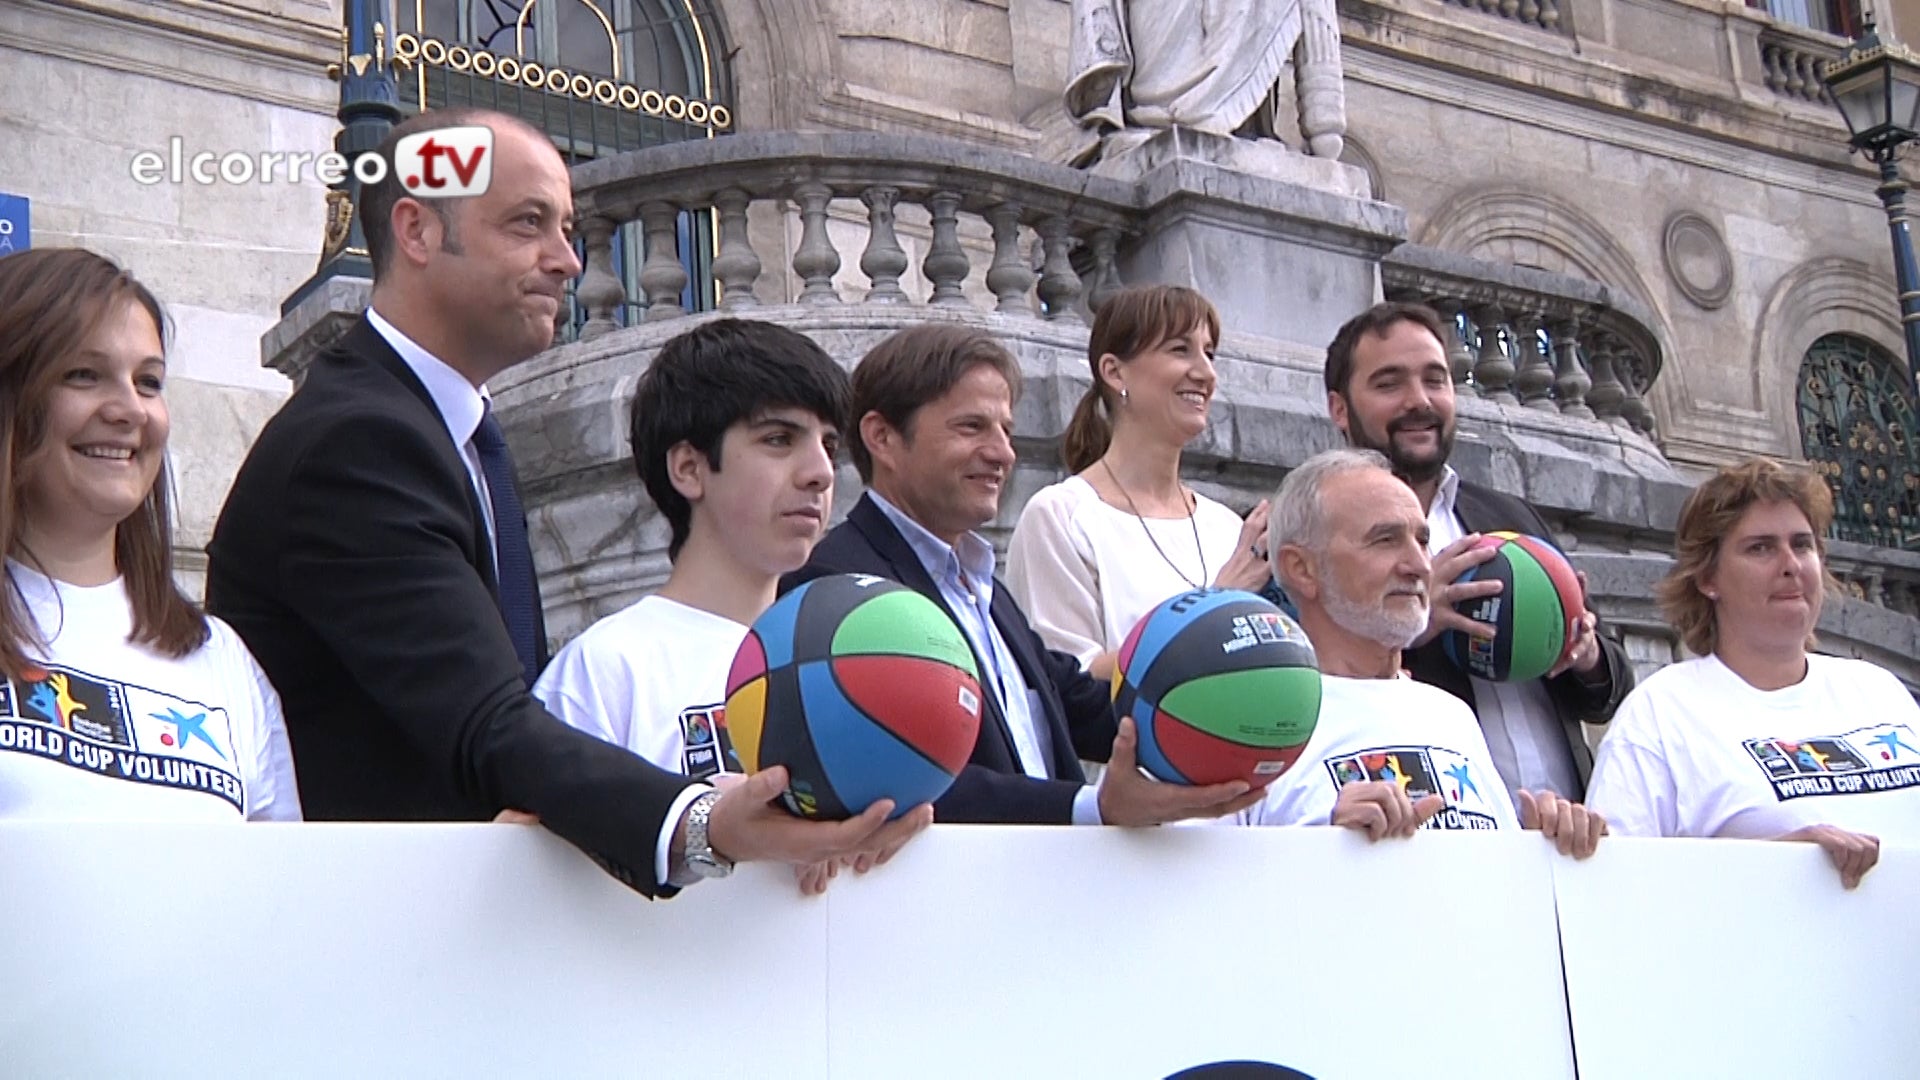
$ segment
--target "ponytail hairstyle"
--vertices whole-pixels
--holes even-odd
[[[1062,457],[1068,471],[1076,474],[1089,468],[1104,455],[1111,441],[1115,411],[1121,404],[1119,396],[1101,377],[1101,359],[1110,353],[1124,364],[1203,323],[1217,345],[1221,331],[1218,312],[1206,297],[1186,287],[1157,285],[1127,288],[1115,294],[1097,311],[1090,334],[1088,351],[1093,383],[1080,400],[1062,440]]]

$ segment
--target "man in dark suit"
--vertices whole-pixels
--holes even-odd
[[[389,178],[364,192],[361,212],[376,277],[370,311],[316,362],[302,385],[262,432],[238,475],[209,547],[208,606],[237,629],[281,693],[307,817],[355,820],[484,820],[509,807],[526,813],[593,855],[618,878],[650,896],[729,871],[736,860],[882,859],[930,820],[925,810],[884,825],[887,803],[843,824],[804,822],[768,805],[785,785],[784,770],[769,770],[721,794],[553,719],[528,693],[545,659],[545,634],[514,474],[484,389],[486,380],[548,347],[567,281],[581,270],[571,244],[572,199],[567,169],[545,134],[513,118],[476,110],[421,114],[394,129],[380,149]],[[393,152],[404,136],[477,125],[491,131],[491,182],[484,192],[457,199],[418,199],[401,186]]]
[[[828,573],[865,573],[897,580],[936,601],[969,638],[987,693],[987,706],[971,761],[935,808],[940,821],[1140,825],[1233,813],[1260,797],[1242,782],[1194,788],[1158,783],[1138,772],[1132,720],[1115,723],[1108,687],[1085,673],[1071,655],[1047,650],[995,575],[993,546],[974,531],[995,517],[1003,485],[1013,470],[1012,407],[1022,377],[1012,355],[982,332],[948,324],[930,324],[897,333],[870,351],[853,373],[853,410],[859,436],[851,441],[855,463],[868,488],[851,513],[816,546],[806,567],[782,579],[783,590]],[[1088,785],[1079,763],[1080,759],[1111,762],[1098,785]]]
[[[1552,540],[1552,532],[1536,510],[1520,499],[1460,480],[1448,463],[1455,432],[1455,395],[1445,344],[1450,331],[1432,310],[1420,305],[1390,302],[1377,305],[1343,325],[1328,348],[1325,376],[1330,416],[1351,445],[1382,452],[1417,495],[1429,521],[1433,565],[1431,616],[1427,631],[1405,655],[1413,678],[1447,690],[1475,709],[1508,790],[1547,789],[1575,802],[1582,800],[1593,763],[1579,724],[1607,722],[1635,680],[1621,646],[1600,631],[1592,611],[1584,613],[1576,645],[1565,662],[1543,679],[1498,684],[1470,677],[1446,658],[1438,635],[1449,628],[1490,636],[1494,628],[1459,615],[1454,603],[1499,592],[1498,582],[1457,582],[1461,573],[1494,557],[1492,549],[1471,549],[1480,533],[1509,530]]]

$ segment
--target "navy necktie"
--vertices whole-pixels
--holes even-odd
[[[523,509],[518,494],[511,457],[505,439],[488,403],[473,438],[486,480],[493,519],[497,577],[497,601],[505,624],[522,665],[525,682],[531,687],[538,675],[537,639],[540,632],[537,588]]]

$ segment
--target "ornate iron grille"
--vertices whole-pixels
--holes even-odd
[[[1837,505],[1832,533],[1835,538],[1910,551],[1920,551],[1920,456],[1914,444],[1917,423],[1914,395],[1904,365],[1868,340],[1836,333],[1817,340],[1808,351],[1801,367],[1798,395],[1803,454],[1831,486]]]
[[[732,90],[724,33],[709,0],[398,0],[394,53],[410,65],[400,82],[401,107],[409,113],[447,106],[479,106],[515,115],[548,133],[570,165],[649,146],[718,136],[732,129]],[[718,235],[711,212],[681,213],[679,227],[681,260],[690,278],[682,300],[688,310],[712,310],[716,301],[711,265]],[[626,224],[615,235],[615,267],[630,297],[644,296],[636,277],[643,260],[639,227]],[[572,340],[587,318],[568,290],[569,321],[561,339]],[[629,301],[617,317],[624,326],[639,322],[646,303]]]

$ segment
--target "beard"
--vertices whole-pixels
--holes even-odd
[[[1346,595],[1328,566],[1322,564],[1319,569],[1323,585],[1321,602],[1329,617],[1346,631],[1389,648],[1402,649],[1407,647],[1425,630],[1429,616],[1429,604],[1424,584],[1421,588],[1418,607],[1389,606],[1385,603],[1367,604]]]
[[[1362,423],[1349,423],[1350,441],[1355,447],[1377,451],[1388,457],[1393,473],[1409,483],[1421,483],[1438,478],[1447,464],[1454,443],[1455,427],[1431,408],[1397,417],[1388,424],[1384,439],[1376,440]],[[1433,425],[1438,431],[1437,450],[1430,455],[1416,455],[1401,448],[1394,437],[1407,429]]]

